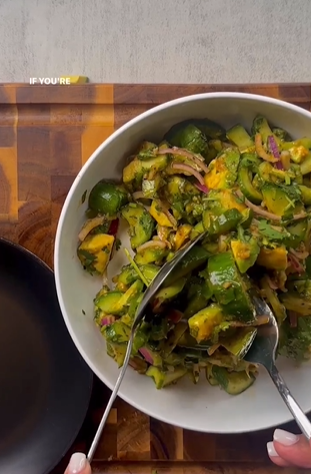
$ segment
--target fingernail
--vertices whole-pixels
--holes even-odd
[[[277,457],[279,456],[274,447],[274,446],[273,442],[269,442],[267,443],[267,447],[268,455],[271,457]]]
[[[86,458],[85,454],[81,453],[77,452],[79,453],[74,453],[71,457],[68,467],[68,470],[69,474],[76,474],[80,472],[85,468],[86,464]]]
[[[299,437],[296,435],[281,429],[276,429],[274,433],[274,435],[273,439],[279,443],[285,446],[290,446],[295,444],[299,441]]]

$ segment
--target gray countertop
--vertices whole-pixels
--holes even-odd
[[[311,78],[311,0],[0,0],[0,82],[29,82],[29,77],[58,77],[62,75],[87,75],[92,82],[189,83],[309,82]]]

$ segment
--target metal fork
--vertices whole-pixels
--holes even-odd
[[[122,381],[124,377],[130,358],[134,337],[137,329],[145,316],[145,311],[150,301],[176,266],[191,249],[195,245],[205,237],[206,231],[198,236],[195,240],[186,245],[175,254],[172,260],[164,264],[153,280],[151,284],[144,293],[144,296],[136,312],[132,327],[123,365],[107,405],[87,456],[90,463],[92,460],[110,411],[117,395]]]
[[[301,408],[292,395],[285,382],[275,365],[276,353],[279,340],[279,328],[275,317],[266,302],[256,295],[252,295],[252,299],[257,315],[264,315],[269,317],[269,323],[258,327],[258,331],[255,339],[250,349],[244,358],[247,361],[256,364],[262,365],[268,372],[283,400],[296,421],[302,432],[309,441],[311,438],[311,424]]]

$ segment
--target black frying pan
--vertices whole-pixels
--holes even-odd
[[[74,346],[61,315],[56,293],[53,272],[42,261],[26,250],[0,238],[0,474],[46,474],[57,464],[72,444],[83,422],[89,403],[92,385],[92,374]]]

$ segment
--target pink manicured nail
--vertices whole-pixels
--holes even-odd
[[[269,442],[267,443],[267,447],[268,455],[271,457],[278,457],[278,454],[275,449],[274,446],[273,442]]]
[[[281,429],[276,429],[274,433],[274,441],[276,441],[281,444],[285,446],[290,446],[295,444],[299,441],[299,437],[296,435]]]
[[[69,474],[77,474],[79,473],[85,468],[86,464],[86,458],[85,454],[81,453],[74,453],[71,457],[69,464],[68,469]]]

